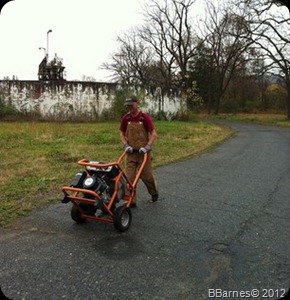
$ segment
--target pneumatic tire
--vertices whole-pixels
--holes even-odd
[[[85,222],[87,220],[81,216],[80,212],[77,207],[76,205],[73,205],[71,209],[71,217],[75,222],[80,224]]]
[[[124,205],[116,208],[113,214],[113,221],[115,228],[119,231],[123,232],[129,229],[132,220],[132,216],[130,208],[129,208],[125,205]]]

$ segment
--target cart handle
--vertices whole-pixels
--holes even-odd
[[[121,155],[117,161],[108,163],[104,163],[90,162],[90,161],[86,159],[81,159],[83,160],[78,161],[78,164],[84,166],[98,167],[105,168],[112,166],[120,165],[121,162],[124,158],[126,154],[125,150]]]

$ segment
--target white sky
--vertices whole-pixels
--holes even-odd
[[[107,72],[98,69],[101,64],[108,60],[109,55],[115,51],[117,46],[115,39],[117,35],[142,22],[141,5],[144,0],[84,0],[80,1],[74,0],[16,0],[6,3],[0,14],[0,81],[6,75],[11,79],[14,74],[21,80],[37,80],[38,66],[44,56],[44,50],[38,47],[47,48],[47,30],[53,30],[48,34],[49,48],[49,60],[56,55],[63,59],[67,80],[81,80],[83,75],[94,77],[97,81],[106,81]]]
[[[100,69],[101,64],[108,61],[110,55],[114,53],[117,49],[116,36],[143,22],[142,6],[147,0],[18,0],[13,0],[4,5],[0,13],[0,80],[7,75],[11,79],[14,74],[20,80],[37,80],[38,66],[44,56],[44,50],[38,47],[47,48],[47,30],[53,30],[49,35],[49,59],[53,58],[55,54],[63,60],[67,80],[81,80],[83,75],[93,77],[98,81],[109,81],[108,72]],[[207,0],[195,0],[193,6],[194,14],[200,15],[204,10],[202,3]]]

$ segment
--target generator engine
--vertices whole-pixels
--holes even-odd
[[[104,167],[98,167],[86,166],[86,171],[82,171],[77,173],[73,181],[72,186],[89,190],[93,191],[99,195],[100,199],[103,203],[108,204],[115,190],[115,183],[114,178],[119,174],[120,170],[114,166],[110,167],[102,168]],[[119,202],[123,197],[125,193],[126,183],[125,178],[122,177],[118,184],[118,189],[117,193],[116,202]],[[90,163],[105,164],[100,162],[90,161]],[[85,196],[92,197],[91,195],[87,195]]]

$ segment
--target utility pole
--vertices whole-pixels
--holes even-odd
[[[48,51],[46,53],[47,63],[49,59],[49,34],[50,32],[51,34],[52,30],[48,30],[47,33],[47,46],[46,50]]]

